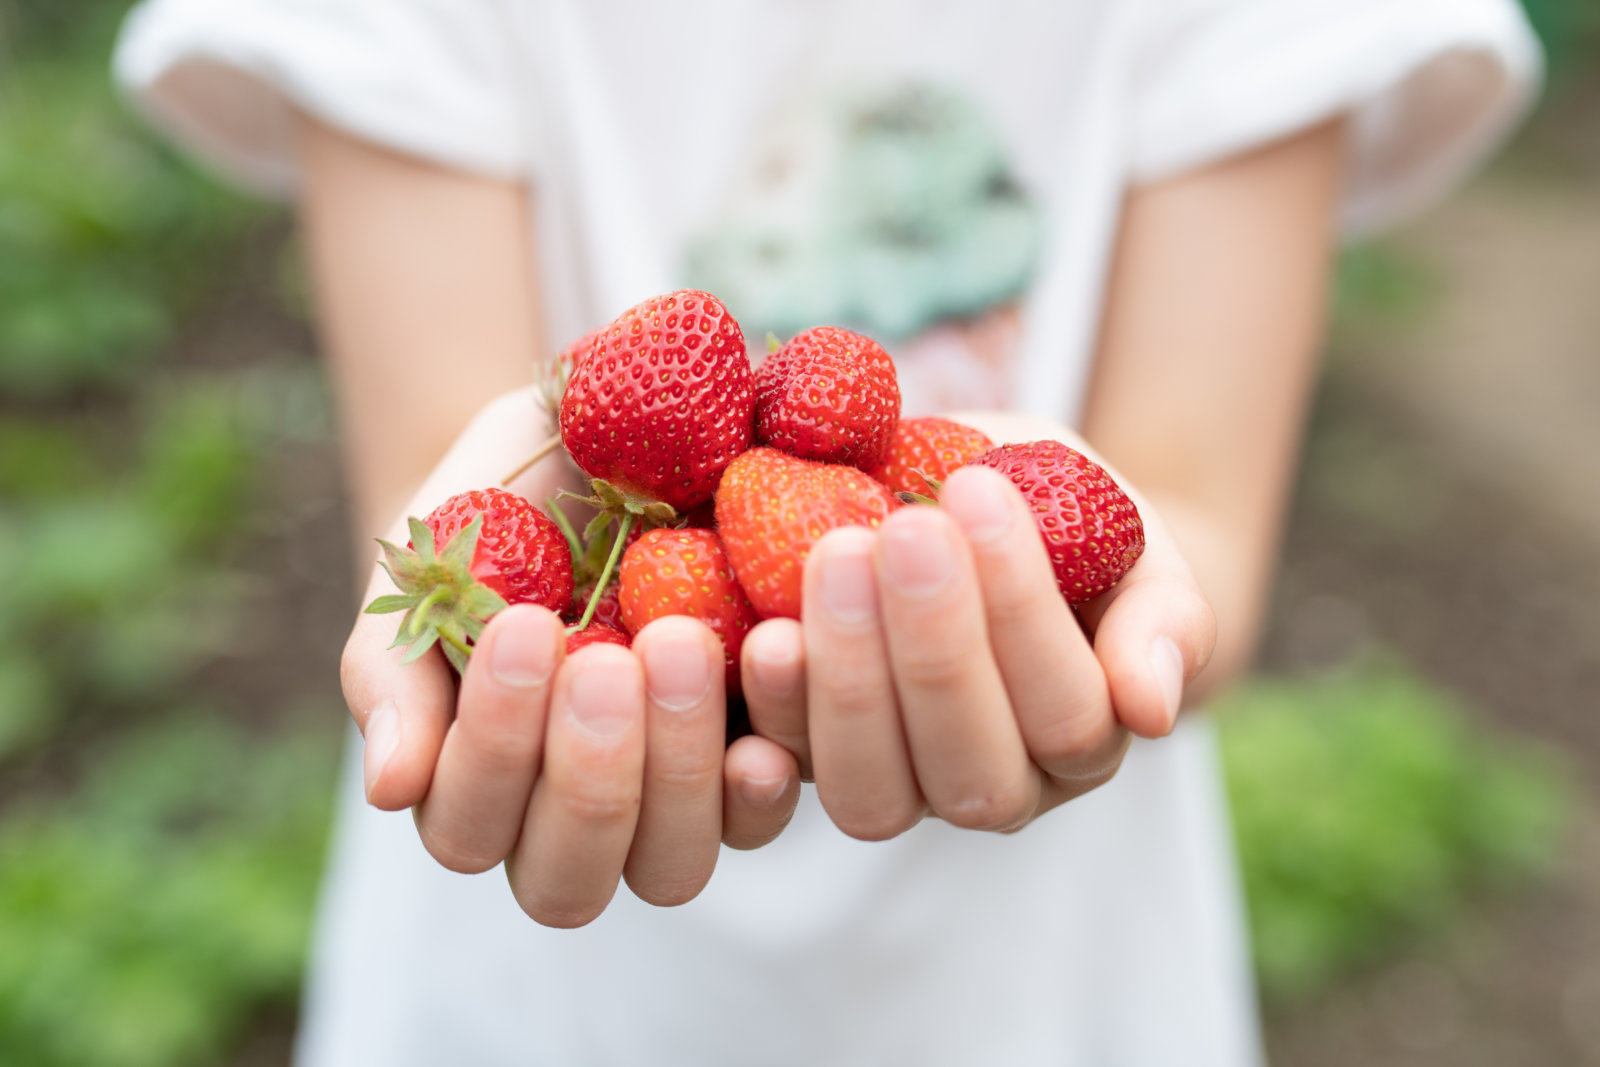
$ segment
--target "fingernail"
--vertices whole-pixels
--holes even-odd
[[[567,695],[569,715],[576,724],[593,735],[609,738],[622,734],[631,726],[634,716],[623,699],[619,699],[614,672],[608,672],[601,663],[593,663],[577,669],[568,687]]]
[[[887,524],[878,537],[885,582],[902,595],[915,598],[929,598],[948,586],[956,571],[956,557],[943,519],[927,508],[927,514],[914,516],[908,513],[901,521]]]
[[[870,539],[862,538],[858,544],[850,546],[836,545],[828,550],[823,561],[820,589],[823,605],[836,621],[847,624],[860,624],[871,620],[877,615],[877,599],[870,553]]]
[[[1174,641],[1166,636],[1159,636],[1152,641],[1149,657],[1152,674],[1165,699],[1169,731],[1175,725],[1181,704],[1184,681],[1184,667],[1181,653]]]
[[[398,711],[392,702],[385,702],[370,714],[366,727],[363,760],[365,789],[369,802],[373,791],[390,759],[398,747],[400,739],[400,725]]]
[[[647,682],[651,698],[656,704],[668,710],[681,711],[697,706],[705,700],[710,689],[711,677],[707,667],[707,656],[704,644],[692,635],[665,634],[648,644],[644,656]]]
[[[777,778],[765,779],[745,779],[740,786],[740,793],[747,803],[760,807],[768,807],[776,803],[786,791],[790,778],[786,775]]]
[[[529,618],[509,618],[497,634],[490,655],[491,674],[496,682],[509,688],[531,688],[546,684],[554,669],[556,658],[555,638],[551,627],[537,625],[531,613]]]
[[[756,685],[768,695],[776,697],[787,696],[794,692],[800,681],[799,657],[795,642],[787,635],[774,628],[754,630],[746,641],[746,647],[750,649],[750,672]]]
[[[1015,513],[1015,491],[1010,488],[1002,475],[973,473],[963,476],[959,471],[952,475],[957,491],[952,493],[948,485],[940,503],[971,542],[982,544],[998,540],[1010,529]]]

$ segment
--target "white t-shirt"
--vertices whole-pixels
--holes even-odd
[[[244,186],[289,195],[297,182],[292,106],[362,137],[455,167],[531,181],[551,342],[565,343],[648,295],[692,283],[719,293],[753,338],[828,321],[857,326],[884,340],[899,364],[909,411],[1001,405],[1072,420],[1088,373],[1119,205],[1126,186],[1190,169],[1346,111],[1353,117],[1344,219],[1348,232],[1371,231],[1436,196],[1487,155],[1525,109],[1538,78],[1539,51],[1511,0],[687,0],[148,0],[131,14],[116,60],[120,79],[154,122]],[[1007,1064],[1236,1066],[1260,1062],[1252,991],[1212,733],[1191,717],[1166,741],[1136,744],[1113,782],[1010,837],[963,832],[930,820],[890,843],[855,843],[830,825],[808,788],[791,829],[765,850],[723,853],[709,889],[685,908],[657,910],[622,892],[601,919],[579,931],[546,931],[523,917],[498,872],[470,878],[443,871],[424,853],[408,816],[380,814],[362,804],[357,756],[347,766],[298,1053],[303,1067],[462,1064]]]

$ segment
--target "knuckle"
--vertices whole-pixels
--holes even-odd
[[[866,842],[877,842],[886,841],[901,835],[919,822],[925,812],[921,804],[907,803],[880,810],[872,810],[842,814],[834,820],[841,832],[854,839]]]
[[[1026,794],[1022,789],[1001,787],[994,790],[966,794],[945,802],[935,803],[935,812],[946,822],[964,829],[984,831],[1004,831],[1016,828],[1026,822],[1031,812]]]
[[[1067,706],[1052,716],[1031,722],[1026,735],[1027,748],[1036,762],[1056,763],[1082,760],[1105,747],[1116,729],[1108,701],[1101,707],[1091,708]]]
[[[658,907],[675,907],[684,905],[695,899],[703,890],[709,881],[709,877],[695,877],[690,879],[678,878],[653,878],[629,879],[629,887],[635,895],[648,904]]]
[[[604,911],[604,906],[586,906],[580,903],[547,901],[534,894],[514,894],[520,907],[535,922],[546,927],[561,929],[576,929],[587,925],[595,920]]]
[[[884,706],[886,699],[886,688],[879,678],[868,676],[865,672],[841,670],[827,673],[820,679],[819,694],[826,703],[837,712],[848,714],[862,714],[872,712]]]
[[[722,768],[720,757],[716,762],[708,764],[703,762],[678,764],[666,763],[647,769],[647,779],[651,784],[668,788],[671,792],[697,794],[715,789],[720,784],[722,777]]]
[[[592,826],[610,826],[634,820],[640,806],[641,798],[639,792],[584,784],[571,786],[560,792],[557,799],[562,815],[580,824]]]
[[[895,666],[901,688],[934,691],[953,689],[966,680],[968,657],[931,642],[920,643],[897,654]]]
[[[481,874],[493,868],[503,858],[482,850],[465,847],[424,829],[421,834],[424,846],[433,859],[446,869],[459,874]]]

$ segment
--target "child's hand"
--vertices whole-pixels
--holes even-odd
[[[709,629],[691,618],[664,618],[640,631],[631,650],[596,644],[564,658],[564,629],[555,614],[524,604],[501,611],[483,634],[460,685],[438,650],[407,666],[393,649],[394,616],[360,615],[346,647],[341,674],[347,702],[366,739],[365,772],[368,801],[388,811],[412,807],[422,841],[436,860],[454,871],[481,873],[504,861],[514,894],[528,914],[545,925],[579,926],[603,912],[622,876],[641,899],[664,905],[683,903],[697,895],[710,878],[720,844],[753,849],[775,838],[787,823],[799,793],[794,757],[773,742],[750,736],[725,749],[724,662],[719,642]],[[494,402],[470,425],[418,494],[410,513],[421,514],[455,491],[494,484],[539,444],[532,398],[526,390]],[[560,464],[552,458],[514,486],[537,502],[554,493]],[[375,567],[367,598],[392,590],[386,575]]]
[[[804,622],[771,619],[750,632],[743,649],[744,685],[755,730],[792,750],[833,820],[852,837],[881,840],[904,831],[929,813],[972,829],[1011,830],[1107,781],[1118,770],[1131,733],[1158,738],[1173,728],[1185,683],[1206,666],[1215,640],[1215,619],[1164,524],[1135,493],[1148,535],[1145,554],[1116,588],[1074,613],[1062,600],[1036,527],[1020,493],[999,472],[974,467],[957,471],[944,483],[940,507],[906,507],[890,515],[876,532],[854,527],[831,532],[816,544],[806,563]],[[1085,449],[1064,427],[1010,416],[957,416],[1000,442],[1054,437]]]

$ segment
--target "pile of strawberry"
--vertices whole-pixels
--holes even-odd
[[[849,525],[875,527],[901,503],[929,499],[951,471],[966,464],[983,464],[1005,473],[1027,498],[1052,561],[1060,591],[1071,604],[1084,602],[1112,588],[1144,550],[1143,524],[1133,503],[1099,465],[1054,440],[995,447],[982,432],[939,417],[900,420],[900,396],[893,362],[875,341],[842,328],[814,327],[781,344],[769,338],[769,357],[753,372],[740,327],[718,299],[701,291],[683,290],[645,301],[562,353],[567,380],[559,392],[560,443],[591,482],[593,516],[581,537],[552,500],[546,513],[518,495],[494,487],[457,495],[411,526],[407,547],[381,542],[398,594],[376,598],[368,612],[406,611],[396,642],[414,660],[437,643],[460,671],[491,615],[512,603],[541,603],[569,620],[569,650],[600,640],[624,645],[649,621],[671,614],[702,619],[723,640],[729,693],[737,694],[739,651],[745,635],[763,617],[800,617],[802,570],[809,548],[829,529]]]

